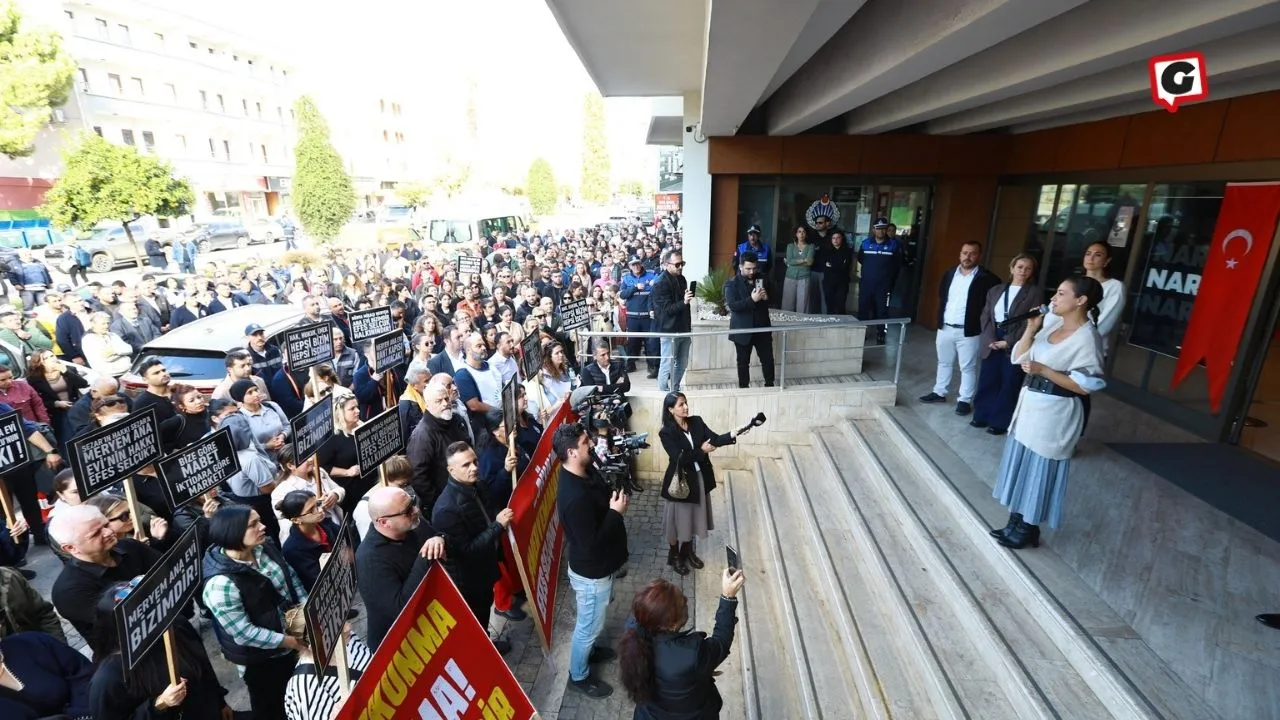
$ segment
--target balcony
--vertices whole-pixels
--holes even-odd
[[[287,85],[278,75],[274,78],[263,74],[250,74],[244,64],[237,64],[220,55],[208,55],[183,47],[172,52],[123,45],[78,34],[69,39],[70,52],[82,66],[100,64],[154,75],[158,70],[171,77],[182,78],[185,84],[204,83],[213,88],[231,89],[252,88],[252,92],[272,96],[286,93]]]
[[[135,121],[141,123],[157,124],[161,123],[182,128],[203,128],[224,134],[240,133],[278,140],[292,136],[292,126],[274,119],[257,119],[255,115],[247,117],[242,114],[225,113],[140,97],[119,96],[88,92],[78,87],[79,95],[88,125],[101,124],[100,120],[111,117],[117,122]]]

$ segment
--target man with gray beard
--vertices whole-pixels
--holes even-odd
[[[449,477],[446,455],[446,449],[452,442],[469,440],[466,426],[455,410],[454,401],[449,390],[436,383],[429,382],[423,390],[426,411],[408,440],[406,454],[412,465],[412,484],[423,512],[428,518]]]

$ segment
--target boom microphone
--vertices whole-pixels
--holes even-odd
[[[742,435],[752,428],[762,426],[766,420],[766,415],[762,412],[758,412],[755,417],[750,420],[748,424],[741,428],[735,433],[735,437]]]
[[[1049,305],[1043,305],[1028,312],[1008,318],[1001,322],[996,325],[1002,328],[1020,322],[1048,314],[1050,310]]]
[[[596,394],[597,390],[596,386],[592,385],[584,385],[572,391],[569,401],[570,406],[573,410],[577,411],[588,399]]]

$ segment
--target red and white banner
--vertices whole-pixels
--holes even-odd
[[[558,478],[561,464],[552,447],[553,432],[562,424],[576,422],[579,416],[566,403],[547,425],[528,466],[518,480],[509,503],[514,515],[508,531],[516,566],[531,601],[527,609],[532,613],[538,636],[546,650],[550,651],[564,535],[557,511]]]
[[[1233,364],[1267,259],[1280,214],[1280,183],[1228,184],[1220,210],[1195,301],[1184,336],[1171,386],[1176,388],[1202,359],[1205,363],[1208,379],[1210,405],[1213,412],[1219,412]]]
[[[334,720],[528,720],[538,713],[470,610],[443,567],[435,562],[392,627]]]

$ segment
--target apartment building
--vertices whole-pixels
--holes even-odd
[[[410,119],[412,111],[391,87],[384,89],[368,86],[357,89],[345,87],[340,92],[317,87],[316,100],[330,126],[332,142],[343,158],[356,190],[358,211],[376,210],[381,205],[395,202],[394,190],[397,184],[411,179],[411,169],[419,164],[418,137],[410,137],[410,128],[418,125]]]

